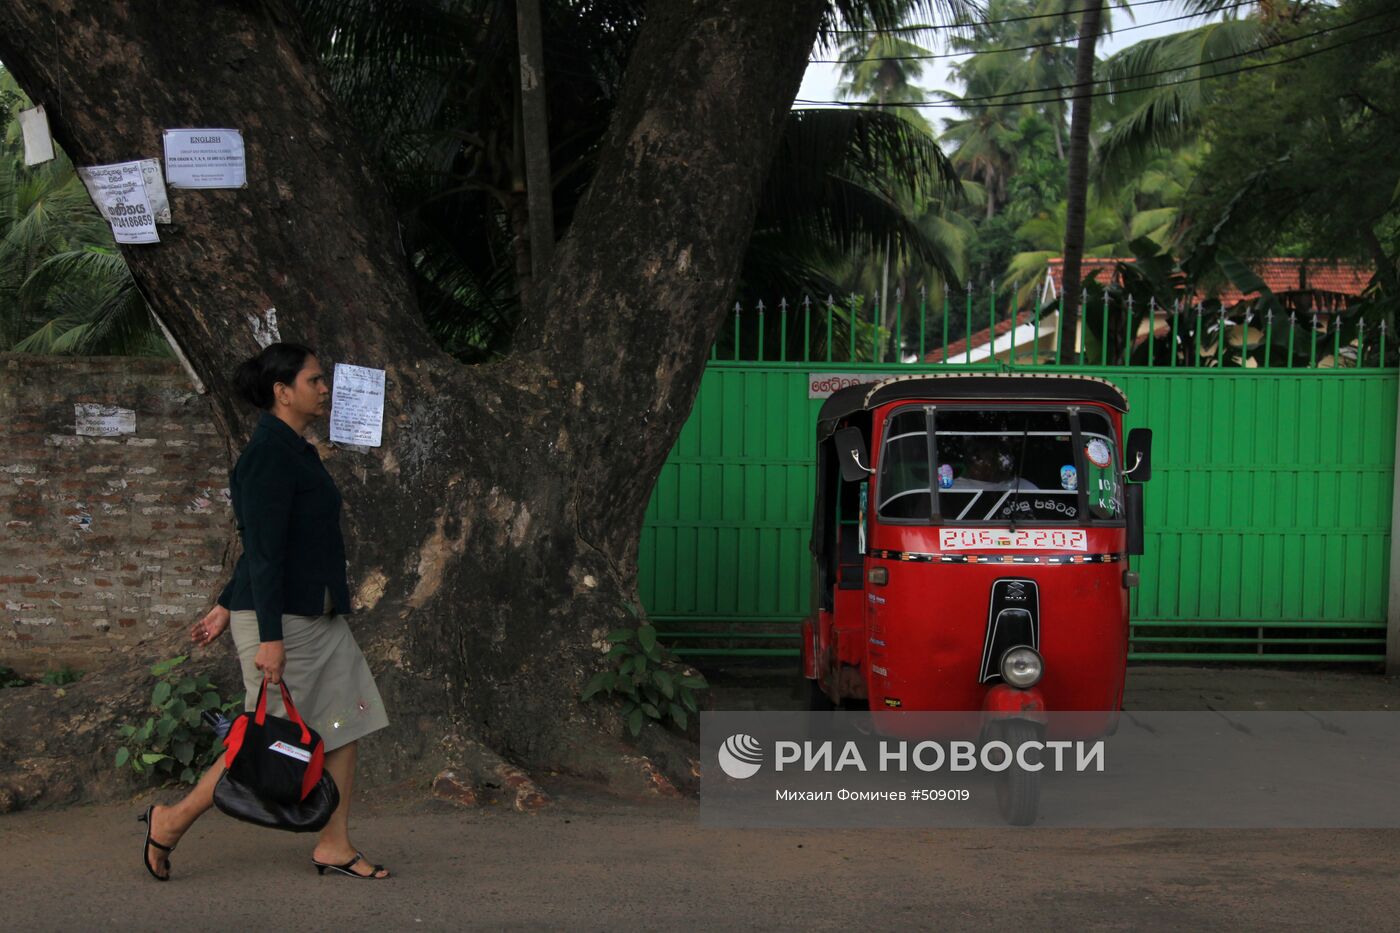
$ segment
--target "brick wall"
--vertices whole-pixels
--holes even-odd
[[[188,628],[211,604],[220,587],[225,548],[232,539],[232,517],[227,502],[228,451],[213,425],[210,407],[174,361],[118,358],[49,358],[0,354],[0,519],[5,525],[0,541],[0,664],[30,674],[67,664],[85,671],[125,661],[125,655],[173,627]],[[109,405],[135,411],[135,433],[101,437],[75,434],[76,403]]]

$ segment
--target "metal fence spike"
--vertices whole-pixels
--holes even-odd
[[[902,302],[903,296],[902,285],[897,286],[895,295],[897,303]]]
[[[756,306],[757,310],[761,313],[765,310],[765,306],[763,300],[759,299]]]
[[[920,295],[921,301],[925,300],[927,295],[927,289],[926,284],[920,283]]]
[[[804,294],[803,298],[802,303],[804,310],[810,311],[811,302],[810,295]]]
[[[788,304],[785,297],[780,299],[779,308],[781,312],[786,313],[788,306]]]
[[[734,310],[736,317],[740,314],[741,310],[741,306],[740,302],[736,301],[735,303]]]

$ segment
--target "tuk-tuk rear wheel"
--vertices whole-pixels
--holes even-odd
[[[1002,816],[1010,825],[1033,825],[1037,815],[1040,792],[1040,772],[1022,769],[1013,759],[1011,766],[995,775],[995,786],[999,810]],[[1040,728],[1034,723],[1019,718],[1000,723],[999,736],[1011,749],[1013,754],[1023,743],[1040,741]]]

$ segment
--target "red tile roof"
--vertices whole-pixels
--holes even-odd
[[[959,357],[965,358],[969,347],[973,349],[979,348],[1012,330],[1013,322],[1010,319],[996,322],[995,328],[986,328],[947,346],[946,360],[951,363],[963,361]],[[1034,309],[1019,312],[1014,322],[1015,326],[1034,323]],[[941,362],[946,358],[943,349],[939,347],[926,354],[925,362]],[[1042,331],[1045,331],[1045,320],[1042,318]]]
[[[1373,275],[1373,267],[1346,263],[1327,264],[1317,261],[1286,258],[1271,258],[1251,261],[1251,268],[1274,293],[1305,292],[1353,297],[1360,296]],[[1113,276],[1117,263],[1133,263],[1135,259],[1087,258],[1083,259],[1082,274],[1086,279],[1091,272],[1099,271],[1098,280],[1102,282]],[[1227,284],[1214,294],[1198,293],[1196,298],[1218,297],[1226,309],[1249,297],[1231,284]],[[1058,294],[1062,287],[1063,258],[1049,259],[1048,273]]]

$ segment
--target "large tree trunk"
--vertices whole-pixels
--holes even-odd
[[[253,324],[274,307],[281,338],[311,343],[326,365],[344,361],[388,371],[383,446],[364,452],[319,445],[345,496],[356,628],[391,706],[393,758],[434,761],[446,738],[477,738],[524,766],[604,775],[622,757],[619,722],[611,706],[579,701],[581,686],[602,665],[602,636],[636,605],[636,550],[649,493],[690,409],[753,225],[759,189],[814,37],[824,0],[653,0],[638,41],[592,186],[555,254],[547,290],[529,305],[510,360],[464,368],[434,348],[420,319],[389,198],[327,93],[282,4],[83,3],[38,0],[0,7],[0,57],[32,99],[46,104],[57,139],[80,166],[160,155],[163,127],[239,127],[248,147],[246,190],[170,191],[175,224],[160,228],[161,244],[122,248],[134,275],[210,391],[221,427],[235,450],[245,442],[253,419],[233,401],[229,378],[236,362],[257,351]]]
[[[1076,57],[1076,71],[1071,120],[1067,186],[1066,227],[1064,240],[1061,308],[1058,337],[1065,360],[1072,359],[1075,329],[1080,311],[1083,254],[1090,150],[1089,140],[1092,118],[1093,69],[1102,13],[1102,0],[1094,0],[1085,7],[1079,30]]]

